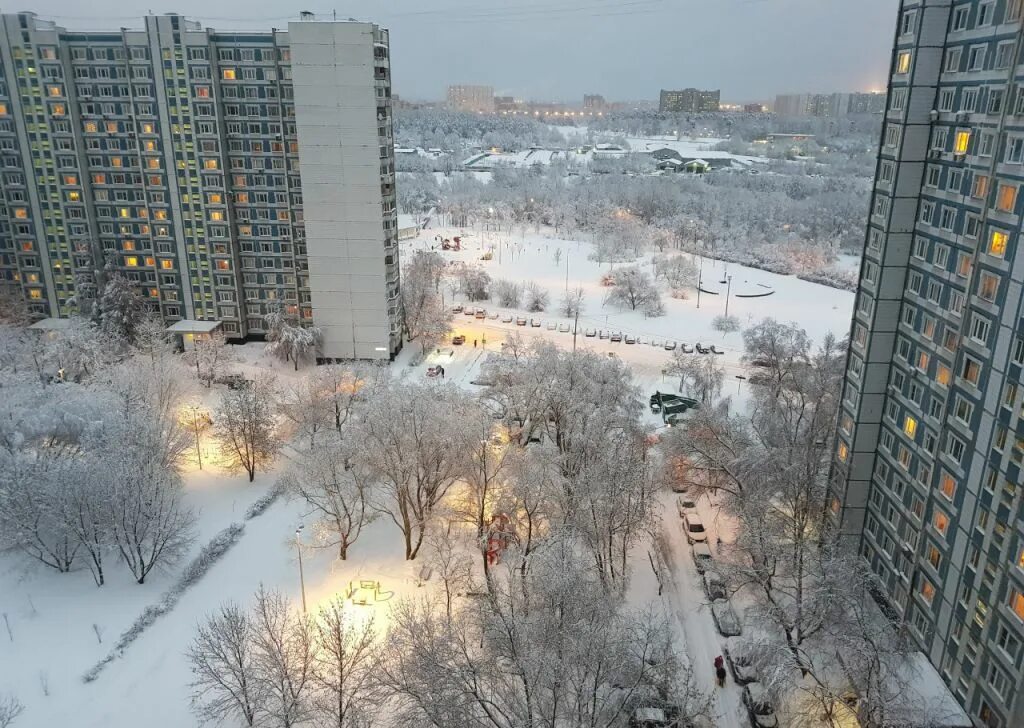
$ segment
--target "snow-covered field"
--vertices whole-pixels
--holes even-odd
[[[199,620],[228,599],[247,604],[260,584],[283,591],[297,604],[301,599],[295,537],[296,527],[311,520],[301,502],[281,500],[245,524],[243,537],[182,600],[109,665],[94,682],[84,683],[81,676],[107,653],[122,631],[173,583],[182,566],[169,573],[155,573],[140,587],[115,567],[106,586],[97,589],[86,570],[60,575],[12,553],[0,554],[0,611],[11,631],[0,630],[0,693],[15,693],[27,707],[17,726],[104,728],[175,728],[196,725],[188,703],[189,669],[184,653]],[[713,344],[725,350],[722,359],[729,377],[725,390],[742,406],[747,386],[737,379],[742,342],[739,332],[725,336],[712,330],[712,318],[725,312],[727,287],[729,311],[746,326],[767,316],[800,323],[815,340],[830,332],[843,336],[849,327],[853,294],[762,271],[703,260],[704,287],[719,294],[681,300],[665,298],[667,316],[652,318],[604,305],[600,276],[610,268],[589,260],[590,244],[522,230],[510,235],[431,229],[403,244],[404,252],[433,246],[434,235],[462,234],[466,249],[445,257],[485,267],[492,277],[535,282],[550,290],[553,311],[566,288],[583,287],[586,297],[575,345],[613,354],[629,364],[645,391],[676,389],[661,373],[669,358],[664,341]],[[658,600],[677,630],[677,640],[694,663],[700,683],[712,689],[711,660],[722,650],[673,507],[673,497],[665,494],[664,535],[659,544],[643,544],[633,556],[635,581],[631,594],[637,605]],[[343,590],[352,579],[376,579],[398,599],[421,588],[415,569],[405,561],[401,541],[393,524],[381,518],[365,530],[346,562],[338,562],[330,552],[304,551],[306,594],[311,606]],[[522,314],[542,321],[540,328],[458,315],[454,328],[468,339],[463,346],[446,346],[412,366],[417,345],[408,346],[393,366],[395,376],[424,379],[426,367],[443,362],[448,379],[470,388],[483,359],[511,334],[547,338],[569,348],[574,345],[570,320],[551,312]],[[287,450],[274,471],[259,475],[254,483],[219,468],[212,444],[204,442],[204,470],[194,468],[185,475],[188,502],[201,512],[193,553],[223,528],[243,520],[247,508],[269,490],[286,464]],[[737,728],[746,724],[735,686],[718,691],[715,726]],[[282,379],[303,375],[265,357],[260,344],[241,346],[242,372],[273,368]],[[665,594],[659,599],[646,552],[661,547],[671,572]],[[621,332],[640,338],[634,346],[583,335],[587,329]],[[700,504],[713,539],[718,527],[712,505]],[[775,290],[769,298],[742,299],[735,294]],[[489,313],[518,314],[483,303]],[[217,389],[200,394],[212,405]],[[486,251],[493,251],[493,261],[479,260]],[[723,529],[722,541],[732,540],[728,529]]]

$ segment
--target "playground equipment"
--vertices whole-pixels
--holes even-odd
[[[442,249],[448,251],[459,251],[462,249],[461,244],[461,239],[459,236],[455,236],[450,239],[442,237],[441,235],[437,235],[434,240],[436,242],[440,242]]]
[[[488,525],[487,546],[486,556],[488,564],[492,566],[499,564],[503,552],[507,547],[513,535],[510,520],[507,514],[499,513],[492,516]]]

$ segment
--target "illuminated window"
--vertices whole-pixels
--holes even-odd
[[[17,219],[28,219],[28,213],[26,208],[14,208],[14,217]]]
[[[1016,199],[1018,189],[1016,185],[1006,184],[1000,184],[998,190],[996,202],[996,206],[1000,211],[1011,212],[1015,209]]]
[[[1023,595],[1015,590],[1011,590],[1009,605],[1017,617],[1024,620],[1024,595]]]
[[[966,357],[963,365],[962,374],[963,379],[973,384],[977,385],[980,378],[980,363],[968,357]]]
[[[145,140],[143,146],[144,151],[156,151],[156,144],[154,140]]]
[[[62,95],[62,91],[60,85],[51,85],[47,87],[48,95],[52,97],[58,97]]]
[[[144,122],[141,126],[142,133],[148,134],[152,134],[154,131],[154,125],[148,122]]]
[[[216,268],[219,270],[230,270],[230,261],[221,259],[216,261]]]
[[[837,453],[839,460],[843,462],[847,460],[849,452],[848,447],[845,443],[840,442]]]
[[[8,107],[6,103],[4,102],[0,102],[0,116],[6,116],[8,113]]]
[[[224,216],[223,212],[218,210],[214,210],[209,213],[211,221],[218,222],[223,220]]]
[[[929,354],[923,351],[919,353],[917,365],[919,369],[926,371],[928,367],[929,363]]]
[[[110,157],[110,166],[117,168],[122,167],[123,163],[122,158],[118,156]]]
[[[940,490],[944,496],[950,500],[952,500],[955,494],[956,486],[956,482],[952,475],[947,473],[943,473],[940,479]]]
[[[219,193],[209,193],[208,196],[208,204],[222,204],[222,195]]]
[[[150,267],[154,266],[155,264],[155,259],[152,257],[146,257],[145,260],[145,264]]]
[[[936,509],[933,513],[932,524],[937,531],[944,536],[948,530],[949,522],[949,518],[940,510]]]
[[[153,298],[157,298],[159,295],[158,289],[154,288],[150,288],[152,289],[149,289],[149,296]]]
[[[163,209],[158,209],[154,211],[154,219],[161,220],[167,220],[167,211]]]
[[[278,210],[277,215],[277,219],[281,221],[289,221],[289,210]]]
[[[200,98],[210,98],[210,91],[209,87],[203,86],[199,86],[195,88],[196,96]]]
[[[222,70],[222,78],[225,80],[236,80],[236,73],[235,69],[226,68]]]
[[[147,159],[147,167],[150,169],[160,169],[160,158],[154,157]]]
[[[214,170],[218,169],[218,161],[215,159],[205,159],[203,163],[204,168],[208,170]]]
[[[86,121],[84,124],[84,131],[88,133],[93,133],[97,132],[98,128],[96,122],[92,121]]]
[[[248,193],[244,192],[239,192],[241,193],[236,193],[235,197],[236,203],[244,204],[249,202],[249,197]]]
[[[927,603],[931,603],[935,594],[935,587],[930,581],[923,577],[922,578],[920,589],[920,593]]]
[[[915,418],[909,415],[907,415],[905,419],[904,427],[903,428],[905,433],[912,438],[915,436],[917,427],[917,422]]]
[[[23,241],[21,244],[21,248],[23,252],[31,252],[34,250],[34,246],[33,242],[29,241]],[[29,279],[33,281],[36,280],[35,274],[31,274]]]
[[[31,299],[38,300],[42,298],[42,291],[39,289],[29,289],[29,295]]]
[[[992,230],[990,234],[990,239],[988,249],[988,254],[1001,258],[1005,256],[1009,236],[1006,232],[999,230]]]
[[[160,268],[167,270],[173,269],[173,260],[169,259],[164,259],[160,261]]]
[[[126,239],[122,243],[123,249],[127,251],[131,251],[135,250],[135,244],[133,240]]]
[[[67,194],[67,200],[74,202],[80,201],[80,192],[76,191],[69,191]]]
[[[234,175],[233,178],[234,185],[237,187],[246,187],[246,175]]]
[[[105,128],[108,133],[116,133],[118,130],[118,122],[108,121],[110,122],[106,122]]]
[[[131,216],[130,208],[120,208],[118,213],[120,218],[127,218]]]
[[[105,174],[101,173],[94,173],[92,177],[94,184],[105,184],[106,182],[105,178]]]
[[[954,152],[956,154],[966,154],[971,136],[971,131],[963,130],[957,132],[955,137]]]
[[[63,183],[66,185],[78,185],[77,179],[77,175],[71,174],[64,174],[63,177]]]
[[[909,72],[911,60],[911,52],[907,51],[901,51],[897,57],[896,72],[898,74],[905,74]]]
[[[130,256],[125,258],[125,265],[128,267],[138,267],[138,258],[134,256]]]
[[[972,196],[976,198],[982,198],[987,195],[989,178],[984,175],[976,175],[974,178],[972,192]]]
[[[66,114],[66,108],[64,104],[52,104],[51,111],[53,115],[62,116]]]

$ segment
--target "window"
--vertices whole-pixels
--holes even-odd
[[[977,385],[980,378],[981,364],[969,357],[965,357],[964,364],[962,370],[961,377],[968,382],[972,384]]]
[[[986,272],[982,272],[979,277],[978,294],[982,299],[992,302],[995,301],[998,294],[1000,279],[996,276]]]
[[[954,154],[963,155],[967,153],[968,148],[971,137],[971,132],[967,130],[960,130],[955,133]]]
[[[138,267],[138,258],[134,256],[129,256],[124,259],[126,267]]]
[[[968,71],[977,71],[983,69],[987,52],[987,46],[983,45],[980,45],[971,47],[968,53]]]
[[[920,593],[924,600],[930,604],[932,603],[936,591],[934,586],[927,578],[921,577]]]
[[[894,147],[898,146],[900,129],[898,125],[891,124],[886,127],[885,140],[885,147]]]
[[[960,102],[960,111],[965,112],[972,113],[976,111],[979,92],[977,88],[972,88],[963,90]]]
[[[1001,89],[993,89],[989,91],[988,98],[988,106],[987,113],[994,115],[1002,114],[1004,95],[1004,91]]]
[[[991,132],[986,132],[982,131],[980,135],[980,140],[978,145],[977,154],[983,157],[990,157],[993,153],[995,142],[995,134]]]
[[[901,111],[905,108],[907,96],[907,90],[903,88],[898,89],[893,89],[890,96],[890,110],[895,111]]]
[[[903,13],[900,20],[900,35],[907,35],[913,33],[915,27],[916,17],[916,10],[908,10]]]
[[[989,179],[986,175],[976,174],[973,180],[972,191],[971,196],[977,198],[983,198],[987,195]]]
[[[935,207],[935,203],[931,201],[926,200],[921,203],[920,218],[920,222],[927,224],[931,224]]]
[[[1011,589],[1008,602],[1011,609],[1019,619],[1024,620],[1024,595],[1023,595],[1015,589]]]
[[[903,430],[910,438],[914,438],[917,430],[917,421],[914,417],[907,415],[904,423]]]
[[[947,49],[945,57],[944,70],[946,72],[958,72],[960,69],[962,53],[962,47],[955,47]]]
[[[948,473],[943,472],[940,478],[939,490],[948,499],[952,501],[955,495],[956,489],[956,480]]]
[[[932,518],[932,525],[938,533],[945,537],[949,524],[949,517],[939,509],[935,509]]]
[[[996,208],[1001,211],[1008,212],[1013,212],[1015,208],[1018,189],[1017,185],[1001,183],[998,187],[996,199]]]
[[[990,234],[988,249],[988,254],[997,257],[1001,258],[1005,257],[1009,235],[1004,231],[993,229]]]
[[[1007,141],[1005,159],[1007,163],[1021,164],[1024,159],[1024,138],[1020,137],[1011,137]]]
[[[236,80],[236,70],[232,68],[223,68],[222,71],[222,78],[225,80]]]
[[[990,325],[988,320],[977,314],[972,315],[971,337],[986,346],[990,329]]]
[[[911,51],[902,51],[897,55],[896,70],[896,74],[906,74],[909,72],[911,63]]]
[[[951,88],[948,88],[940,90],[938,104],[938,110],[942,112],[951,112],[953,109],[955,94],[955,90]]]

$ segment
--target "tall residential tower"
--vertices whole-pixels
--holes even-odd
[[[262,336],[264,313],[279,300],[290,317],[323,329],[325,358],[388,358],[400,348],[397,225],[395,204],[388,32],[370,23],[302,21],[271,32],[218,32],[174,14],[144,17],[143,30],[71,32],[27,13],[0,16],[0,283],[21,289],[37,315],[64,316],[74,313],[73,299],[84,292],[97,265],[111,268],[137,284],[149,306],[170,322],[181,319],[220,320],[229,337]]]
[[[1024,631],[1024,519],[1021,502],[1024,455],[1024,252],[1020,251],[1024,174],[1024,75],[1020,0],[901,0],[888,94],[842,402],[831,505],[838,528],[854,541],[879,578],[885,596],[978,726],[1024,726],[1024,695],[1021,690]]]

